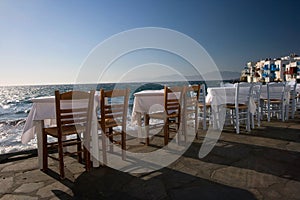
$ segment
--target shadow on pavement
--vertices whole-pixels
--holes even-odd
[[[101,168],[94,169],[90,172],[81,174],[76,180],[73,187],[74,199],[152,199],[186,199],[184,200],[193,199],[255,199],[254,195],[248,191],[223,185],[194,176],[166,168],[150,173],[142,175],[132,175],[125,173],[106,167],[99,167]]]

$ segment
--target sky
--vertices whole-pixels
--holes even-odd
[[[112,36],[121,32],[137,28],[150,27],[159,27],[174,30],[186,35],[199,43],[210,56],[221,71],[231,71],[240,72],[248,61],[257,61],[264,58],[275,58],[288,55],[292,53],[300,54],[300,0],[254,0],[250,1],[234,0],[189,0],[185,1],[181,0],[99,0],[95,1],[75,0],[0,0],[0,85],[29,85],[74,83],[83,64],[89,55],[99,44]],[[118,61],[119,65],[111,73],[124,70]],[[126,60],[128,66],[129,58],[135,59],[139,56],[129,56]],[[114,82],[114,77],[108,77],[108,81]],[[164,65],[156,65],[154,70]],[[146,67],[149,60],[145,60]]]

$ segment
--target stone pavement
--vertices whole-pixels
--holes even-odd
[[[107,167],[94,168],[89,172],[85,172],[83,166],[77,162],[74,158],[68,157],[66,163],[67,167],[65,180],[60,180],[57,173],[57,164],[49,158],[51,171],[46,174],[38,169],[36,151],[0,156],[0,199],[52,199],[144,199],[266,199],[300,199],[300,115],[296,119],[285,122],[273,119],[270,123],[263,121],[261,127],[253,130],[249,133],[242,132],[238,136],[231,127],[226,127],[216,145],[210,153],[201,160],[197,157],[206,132],[201,131],[199,139],[195,139],[192,145],[183,156],[169,166],[155,172],[144,174],[132,174],[120,172]]]

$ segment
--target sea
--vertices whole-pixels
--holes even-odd
[[[21,86],[0,86],[0,154],[4,154],[35,149],[37,148],[37,140],[36,138],[32,140],[27,144],[21,144],[21,137],[26,120],[32,106],[32,99],[34,98],[46,96],[54,96],[54,91],[58,90],[62,92],[78,89],[87,91],[92,89],[96,90],[100,90],[100,88],[106,89],[123,88],[130,88],[131,92],[129,102],[129,109],[128,114],[131,115],[134,97],[133,93],[144,90],[162,89],[166,85],[179,85],[183,83],[179,82],[164,82],[148,83],[113,83],[91,84],[80,84],[72,85],[74,84],[58,85],[43,85]],[[205,83],[208,87],[219,86],[221,81],[207,81]],[[199,81],[190,81],[189,84],[203,83]]]

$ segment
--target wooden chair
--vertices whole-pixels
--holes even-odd
[[[95,91],[86,92],[80,91],[72,91],[61,93],[59,91],[55,91],[56,120],[57,125],[54,127],[47,127],[42,129],[43,137],[43,171],[46,171],[48,168],[48,157],[54,158],[54,159],[59,161],[59,166],[60,176],[63,180],[65,178],[64,163],[64,155],[69,154],[78,154],[78,161],[82,163],[82,152],[84,154],[86,169],[88,172],[90,169],[90,155],[85,145],[89,145],[90,134],[94,103],[94,95]],[[72,145],[76,145],[78,149],[74,152],[64,152],[64,147]],[[55,147],[58,149],[58,158],[53,156],[49,154],[48,149]],[[51,136],[57,139],[57,142],[48,142],[47,136]],[[82,148],[82,138],[86,143]]]
[[[130,89],[117,89],[106,91],[102,89],[100,91],[100,117],[99,124],[102,131],[102,135],[101,142],[102,140],[103,163],[107,165],[107,143],[106,139],[108,138],[111,144],[110,148],[111,152],[113,149],[113,145],[121,145],[122,153],[122,158],[124,161],[126,154],[126,133],[127,113],[128,109]]]
[[[250,110],[249,112],[250,105],[250,98],[252,98],[253,90],[253,86],[251,83],[245,84],[247,83],[240,84],[239,82],[236,87],[235,98],[235,102],[233,103],[227,103],[226,105],[226,109],[228,109],[231,113],[231,118],[235,125],[236,133],[239,134],[240,132],[240,121],[246,121],[246,128],[249,133],[250,129]]]
[[[155,119],[163,120],[164,124],[164,145],[168,145],[169,136],[169,132],[171,125],[175,125],[176,126],[176,130],[178,131],[180,126],[181,120],[181,110],[182,100],[185,86],[176,86],[170,87],[164,86],[164,110],[165,111],[156,113],[148,114],[145,115],[145,127],[149,126],[149,124],[150,118]],[[149,128],[147,131],[146,142],[146,144],[149,145]]]

